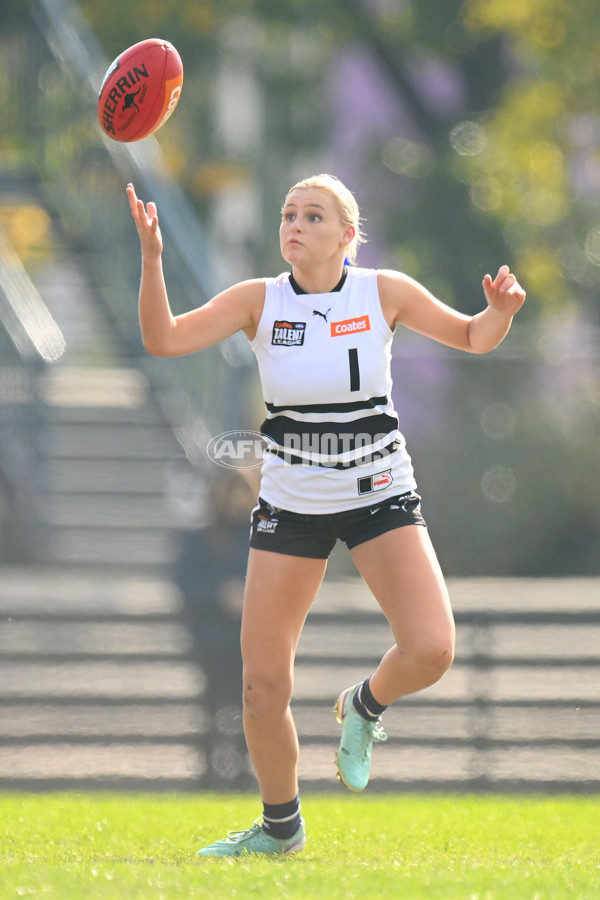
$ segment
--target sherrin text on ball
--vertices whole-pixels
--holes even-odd
[[[157,131],[171,116],[180,98],[183,81],[183,66],[178,51],[167,41],[154,38],[139,42],[127,49],[114,60],[105,75],[99,92],[98,107],[98,119],[105,134],[112,139],[121,142],[138,141]]]

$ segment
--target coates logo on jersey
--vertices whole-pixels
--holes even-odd
[[[371,328],[368,314],[363,316],[331,323],[331,337],[351,334],[351,335],[372,329]]]
[[[293,346],[301,346],[303,345],[306,326],[306,322],[275,321],[273,326],[272,339],[272,345]]]

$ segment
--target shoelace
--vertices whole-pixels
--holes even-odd
[[[262,829],[261,820],[259,817],[249,829],[238,831],[232,831],[228,832],[228,839],[233,842],[240,842],[250,837]]]
[[[389,738],[383,729],[380,718],[374,722],[368,722],[356,716],[354,728],[360,729],[361,753],[362,758],[367,758],[371,742],[383,742]]]
[[[383,728],[379,719],[375,724],[375,728],[373,729],[372,736],[374,742],[382,742],[387,741],[388,737]]]

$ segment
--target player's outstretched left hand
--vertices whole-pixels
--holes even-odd
[[[488,273],[483,280],[483,289],[489,306],[504,315],[514,316],[520,309],[526,298],[526,292],[520,285],[516,278],[507,265],[503,265],[499,269],[494,281]]]

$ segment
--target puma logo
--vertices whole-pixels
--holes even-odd
[[[331,308],[324,313],[317,310],[313,310],[313,315],[321,316],[325,321],[326,322],[328,322],[327,316],[331,310]]]

